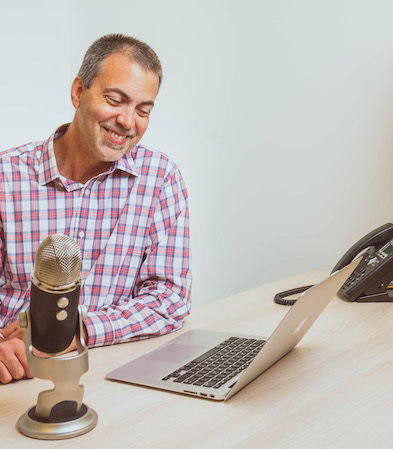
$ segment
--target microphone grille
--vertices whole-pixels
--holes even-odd
[[[42,241],[36,253],[36,256],[33,275],[39,283],[43,283],[55,289],[61,287],[80,281],[81,275],[81,252],[79,246],[71,237],[61,234],[55,234],[49,236]]]

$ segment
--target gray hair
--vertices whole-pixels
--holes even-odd
[[[103,36],[97,40],[90,46],[85,54],[82,64],[79,70],[78,75],[82,80],[85,87],[89,89],[100,69],[103,61],[109,56],[115,53],[119,53],[124,54],[136,62],[146,70],[151,71],[158,76],[160,86],[163,77],[161,64],[158,57],[152,48],[146,44],[132,37],[121,34],[109,34]]]

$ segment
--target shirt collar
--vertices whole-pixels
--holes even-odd
[[[60,178],[60,174],[58,169],[54,151],[54,140],[62,136],[66,131],[70,123],[62,125],[44,142],[41,160],[38,169],[38,183],[41,185],[45,185],[52,181]],[[139,176],[139,171],[132,156],[132,151],[130,151],[116,162],[114,162],[110,169],[106,173],[111,173],[118,169],[135,176]]]
[[[41,159],[38,171],[38,182],[40,185],[44,185],[60,177],[58,169],[54,152],[54,140],[64,134],[67,128],[68,128],[68,124],[66,124],[61,126],[44,142]]]
[[[114,163],[114,170],[118,169],[130,174],[137,176],[139,175],[139,171],[132,156],[132,152],[130,151],[120,159]]]

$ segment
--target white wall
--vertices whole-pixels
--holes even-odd
[[[173,156],[183,172],[191,197],[192,240],[194,257],[194,300],[197,304],[289,275],[316,268],[329,269],[352,242],[371,229],[393,219],[392,200],[393,124],[393,3],[389,0],[281,0],[269,1],[177,0],[134,2],[127,0],[58,1],[0,1],[0,39],[2,50],[0,78],[0,148],[4,149],[28,141],[47,137],[57,125],[71,119],[72,111],[69,100],[69,85],[89,44],[101,35],[111,32],[127,33],[147,42],[158,52],[164,67],[164,81],[145,143]]]

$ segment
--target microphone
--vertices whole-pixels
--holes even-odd
[[[30,315],[32,331],[32,343],[35,348],[45,353],[54,354],[62,352],[71,344],[76,332],[78,313],[78,307],[81,279],[81,253],[78,245],[72,238],[61,234],[55,234],[44,239],[37,250],[35,263],[31,281]]]
[[[43,240],[38,248],[32,275],[30,309],[19,314],[20,326],[25,329],[24,336],[27,358],[31,372],[36,377],[51,380],[54,384],[54,389],[39,392],[36,406],[32,407],[18,419],[17,428],[23,435],[39,439],[63,439],[81,435],[93,429],[97,423],[97,413],[83,403],[84,386],[79,384],[80,377],[88,370],[88,356],[87,347],[83,334],[83,321],[87,316],[86,306],[78,305],[81,282],[81,252],[76,242],[68,236],[60,234],[54,234]],[[77,355],[61,355],[69,346],[75,337]],[[35,348],[49,356],[42,357],[34,353]]]

